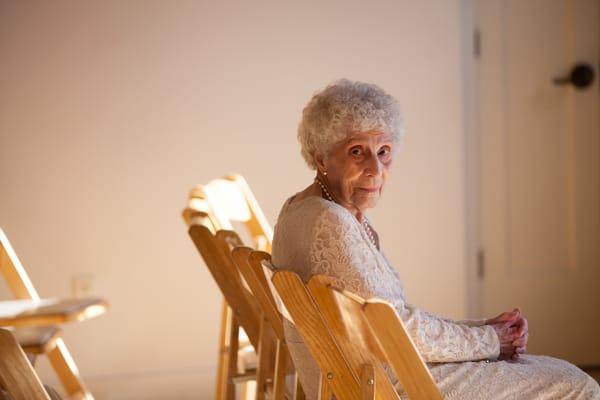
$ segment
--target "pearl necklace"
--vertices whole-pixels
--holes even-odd
[[[363,220],[362,225],[366,232],[372,244],[376,247],[377,247],[373,232],[366,220],[366,218],[363,218]],[[326,199],[332,202],[335,202],[332,196],[329,192],[327,188],[321,180],[317,178],[315,178],[315,182],[319,185],[322,191],[322,192]]]

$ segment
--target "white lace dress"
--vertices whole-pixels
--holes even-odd
[[[393,304],[426,362],[438,386],[446,399],[600,399],[600,387],[592,378],[570,363],[546,356],[524,355],[516,362],[496,361],[499,354],[499,340],[493,328],[483,325],[481,321],[453,321],[430,314],[417,308],[406,301],[400,276],[386,258],[370,241],[365,230],[352,214],[339,205],[316,196],[298,200],[288,199],[281,210],[274,232],[273,249],[273,264],[278,268],[293,270],[306,282],[313,274],[324,274],[340,279],[347,289],[365,298],[378,297]],[[285,323],[285,333],[290,351],[308,400],[317,400],[319,374],[317,365],[293,325]],[[407,398],[400,386],[396,384],[402,398]]]

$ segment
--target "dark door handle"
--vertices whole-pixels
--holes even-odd
[[[586,63],[577,63],[572,69],[570,73],[567,77],[561,77],[552,79],[555,85],[567,85],[572,84],[578,89],[583,89],[589,86],[593,83],[595,74],[592,66]]]

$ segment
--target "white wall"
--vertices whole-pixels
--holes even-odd
[[[285,198],[310,183],[311,175],[300,156],[295,134],[302,107],[313,93],[337,77],[375,82],[400,99],[408,130],[384,199],[372,215],[387,254],[402,275],[410,301],[428,310],[457,318],[465,317],[466,305],[462,83],[461,68],[461,5],[459,0],[301,2],[81,1],[0,2],[0,225],[6,231],[42,296],[69,296],[73,276],[92,273],[93,292],[111,300],[110,312],[98,319],[64,328],[67,341],[87,382],[98,399],[175,398],[209,398],[212,392],[221,297],[187,236],[179,214],[190,186],[233,171],[245,175],[272,224]],[[52,374],[42,365],[42,374],[51,382]]]

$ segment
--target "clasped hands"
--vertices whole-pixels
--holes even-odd
[[[520,354],[525,354],[528,337],[528,322],[521,314],[520,309],[516,308],[510,312],[504,312],[493,318],[485,320],[485,324],[493,327],[497,334],[500,341],[500,353],[499,360],[517,360]]]

